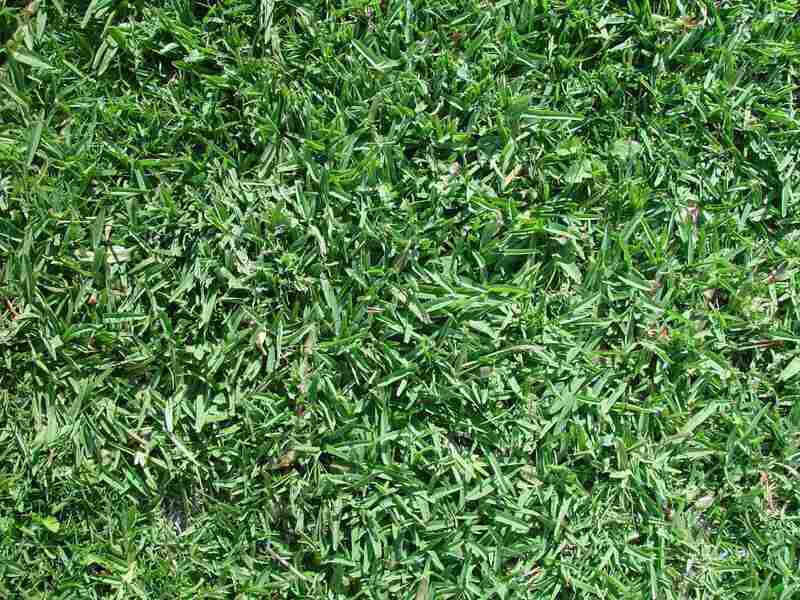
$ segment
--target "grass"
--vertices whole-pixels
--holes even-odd
[[[0,441],[0,596],[11,598],[543,598],[788,599],[800,596],[800,168],[800,6],[797,1],[563,0],[217,0],[46,0],[31,4],[0,0]]]

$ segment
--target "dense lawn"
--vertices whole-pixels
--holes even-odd
[[[44,0],[30,4],[0,0],[0,514],[0,596],[10,598],[610,598],[799,598],[800,582],[800,2],[792,1],[568,0]]]

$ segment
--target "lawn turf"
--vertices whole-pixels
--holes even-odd
[[[46,0],[31,4],[0,0],[0,483],[0,596],[11,598],[477,598],[797,598],[800,593],[800,167],[800,5],[797,1],[297,0]]]

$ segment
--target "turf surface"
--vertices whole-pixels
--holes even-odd
[[[800,168],[800,24],[797,1],[271,0],[168,1],[44,0],[30,4],[2,0],[0,4],[0,520],[0,595],[11,598],[798,598],[800,540]]]

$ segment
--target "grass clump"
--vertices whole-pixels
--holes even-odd
[[[250,0],[44,1],[30,4],[0,2],[0,549],[0,591],[12,598],[794,598],[798,593],[800,479],[798,170],[800,31],[797,1],[589,1]]]

